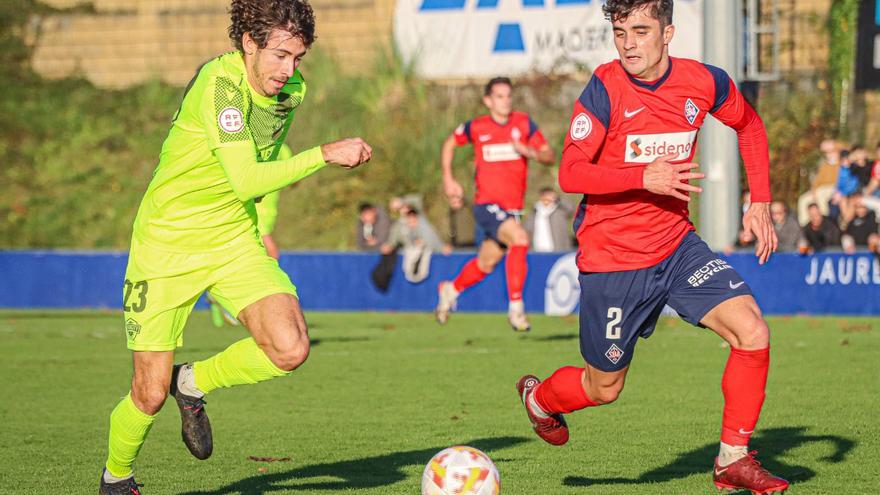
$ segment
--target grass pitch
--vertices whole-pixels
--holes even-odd
[[[135,467],[147,495],[304,494],[418,494],[422,467],[435,452],[453,444],[469,444],[487,451],[500,469],[504,494],[711,494],[710,471],[717,448],[722,404],[720,381],[727,351],[715,335],[673,319],[662,319],[654,336],[639,343],[625,391],[617,403],[568,415],[573,439],[563,448],[550,447],[533,436],[514,389],[516,379],[528,371],[544,377],[561,365],[580,363],[576,319],[533,316],[532,334],[518,335],[509,330],[503,315],[455,314],[447,327],[439,328],[428,314],[309,313],[313,348],[308,363],[290,378],[214,392],[207,400],[216,443],[212,459],[198,462],[188,454],[179,437],[179,418],[171,401],[160,414]],[[109,413],[128,387],[130,368],[120,313],[1,312],[0,327],[0,494],[94,493],[105,456]],[[767,468],[793,482],[791,494],[864,494],[876,492],[880,462],[880,370],[880,320],[851,318],[772,318],[773,354],[767,399],[753,444]],[[207,313],[193,313],[177,361],[205,358],[245,335],[241,328],[211,328]]]

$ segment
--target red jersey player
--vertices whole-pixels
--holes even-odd
[[[691,60],[669,57],[667,47],[673,36],[672,0],[606,0],[603,10],[613,26],[614,41],[621,59],[599,66],[575,105],[559,171],[559,183],[566,192],[585,194],[574,222],[579,245],[577,262],[581,272],[580,343],[585,367],[562,367],[542,382],[530,374],[522,377],[516,386],[536,434],[551,444],[560,445],[568,441],[568,429],[562,414],[615,401],[622,390],[637,338],[650,336],[665,303],[671,306],[688,322],[711,329],[729,343],[731,350],[722,381],[724,401],[720,452],[714,467],[714,484],[720,489],[748,489],[754,494],[781,493],[789,484],[762,468],[747,448],[763,403],[769,363],[769,330],[747,285],[731,266],[717,257],[695,233],[688,216],[688,194],[702,191],[687,181],[702,178],[693,162],[697,132],[708,114],[736,130],[751,192],[751,205],[743,220],[743,228],[756,234],[759,263],[765,262],[777,246],[769,211],[769,162],[765,126],[723,70]]]
[[[512,110],[512,83],[507,77],[498,77],[489,81],[485,88],[483,101],[490,113],[462,124],[442,143],[441,162],[445,192],[451,203],[461,200],[464,191],[451,172],[455,146],[473,145],[476,165],[476,192],[473,209],[475,220],[486,236],[479,249],[478,255],[467,263],[453,281],[442,282],[438,287],[439,299],[435,312],[438,323],[444,324],[448,321],[449,313],[454,310],[458,295],[467,288],[479,282],[491,272],[507,251],[506,270],[509,301],[509,321],[515,331],[528,331],[530,327],[525,314],[522,293],[527,271],[528,235],[520,222],[523,207],[527,175],[527,159],[532,158],[549,165],[555,162],[554,153],[528,114]]]

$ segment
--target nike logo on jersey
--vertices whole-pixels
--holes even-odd
[[[731,281],[729,281],[729,285],[730,289],[734,290],[738,288],[744,284],[744,281],[735,284]],[[740,433],[745,434],[751,433],[752,432],[745,433],[747,432],[743,432],[740,428]]]
[[[745,431],[741,428],[738,429],[739,433],[743,435],[749,435],[753,433],[755,431],[753,430],[749,431]]]
[[[624,114],[625,118],[630,118],[638,114],[646,108],[642,107],[632,112],[626,109],[625,108]]]
[[[480,142],[485,142],[490,140],[491,139],[491,135],[481,135],[477,137]]]

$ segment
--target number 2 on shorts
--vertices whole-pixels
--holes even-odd
[[[608,309],[607,316],[609,320],[606,326],[606,339],[620,339],[621,335],[621,328],[619,324],[622,320],[623,314],[622,309],[618,307],[609,307]]]

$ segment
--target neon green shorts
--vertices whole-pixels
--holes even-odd
[[[226,251],[205,253],[178,253],[165,251],[133,240],[123,288],[123,306],[128,349],[135,351],[169,351],[183,345],[183,330],[189,315],[202,293],[207,291],[225,308],[236,316],[247,306],[269,295],[281,293],[297,295],[295,287],[276,260],[267,255],[264,247],[258,242],[246,243]]]

